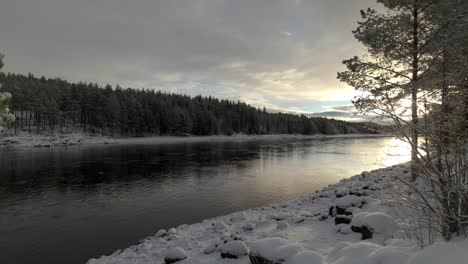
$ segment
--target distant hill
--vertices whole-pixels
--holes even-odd
[[[351,123],[338,120],[281,113],[269,113],[264,109],[255,108],[245,103],[200,96],[194,97],[151,90],[125,89],[108,85],[104,87],[90,83],[72,83],[59,79],[38,78],[32,75],[5,74],[0,72],[1,92],[10,92],[13,96],[11,110],[18,120],[7,129],[16,133],[18,130],[34,132],[71,132],[98,133],[116,136],[177,135],[229,135],[237,133],[252,134],[338,134],[379,133],[375,126],[362,123]]]

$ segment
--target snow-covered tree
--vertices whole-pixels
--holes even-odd
[[[348,70],[344,72],[338,73],[338,78],[359,90],[363,93],[355,102],[357,108],[366,112],[374,111],[386,117],[394,117],[390,114],[400,110],[399,116],[406,115],[409,110],[411,123],[406,123],[404,118],[397,122],[405,122],[410,131],[405,135],[412,146],[412,167],[413,179],[416,179],[416,162],[418,158],[418,123],[419,119],[418,98],[422,88],[421,77],[432,67],[432,63],[440,54],[434,52],[433,40],[435,36],[435,26],[425,11],[430,9],[435,1],[414,0],[377,0],[386,7],[386,12],[378,12],[373,9],[361,10],[362,21],[358,22],[358,28],[353,31],[355,38],[367,48],[367,53],[361,58],[356,56],[343,62]],[[406,105],[410,105],[408,110]]]
[[[15,119],[13,115],[9,113],[9,105],[12,97],[10,93],[0,93],[0,129],[12,123]],[[0,70],[3,66],[3,56],[4,55],[0,54]]]
[[[348,71],[338,73],[338,78],[359,90],[361,95],[355,101],[356,106],[363,111],[371,111],[393,121],[399,135],[412,145],[412,181],[403,180],[409,189],[399,195],[411,213],[406,219],[417,237],[424,245],[429,240],[434,229],[447,239],[467,232],[468,222],[468,165],[466,148],[468,136],[468,2],[459,0],[377,0],[387,8],[383,13],[370,9],[361,12],[362,19],[354,33],[356,39],[366,46],[367,52],[362,58],[356,57],[344,61]],[[419,137],[424,137],[423,145],[419,142]]]

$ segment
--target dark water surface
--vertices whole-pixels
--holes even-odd
[[[0,263],[7,264],[37,263],[62,264],[84,263],[89,258],[112,253],[116,250],[127,247],[163,228],[198,222],[204,219],[309,194],[327,185],[358,173],[407,160],[407,150],[391,148],[402,144],[393,138],[336,138],[331,139],[231,142],[167,144],[137,144],[86,146],[46,149],[21,148],[0,150]]]

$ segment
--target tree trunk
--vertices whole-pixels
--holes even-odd
[[[463,88],[463,93],[464,117],[464,125],[463,134],[465,139],[467,138],[468,132],[468,77],[466,77],[464,81]]]
[[[447,60],[448,60],[446,52],[444,50],[443,54],[442,73],[441,96],[441,108],[439,134],[439,138],[440,142],[437,146],[437,167],[441,174],[443,169],[442,164],[442,150],[443,148],[447,149],[449,143],[448,141],[447,118],[449,116],[448,95],[447,69]]]
[[[417,1],[416,0],[413,9],[413,47],[412,70],[412,75],[411,98],[411,119],[412,123],[411,132],[411,162],[412,180],[415,181],[417,177],[417,166],[416,168],[418,157],[418,128],[417,130],[418,122],[418,110],[417,105],[418,91],[417,82],[419,78],[419,39],[418,35],[419,27],[419,17]]]
[[[467,151],[466,144],[468,133],[468,76],[467,76],[464,81],[463,87],[464,121],[463,145],[463,149],[464,167],[468,163],[466,149]],[[462,199],[463,203],[461,206],[461,213],[464,217],[465,218],[461,220],[465,222],[468,221],[468,193],[464,192]],[[463,177],[460,182],[461,184],[468,185],[468,181],[467,170],[465,169],[464,168],[462,177]],[[467,224],[464,225],[467,226]]]

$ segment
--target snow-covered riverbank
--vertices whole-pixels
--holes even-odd
[[[408,165],[399,165],[370,172],[366,172],[330,186],[310,196],[266,207],[251,209],[211,219],[192,225],[184,225],[168,230],[161,230],[132,247],[116,252],[109,256],[89,260],[88,264],[115,263],[195,263],[221,263],[244,264],[250,263],[329,264],[456,264],[466,263],[468,256],[468,240],[459,239],[449,243],[437,243],[422,250],[413,241],[406,239],[398,217],[399,203],[396,192],[401,186],[396,177],[409,177]]]
[[[76,145],[99,144],[157,144],[180,143],[203,142],[241,141],[252,140],[269,140],[292,139],[334,138],[339,137],[380,137],[389,135],[377,134],[358,134],[336,135],[308,135],[288,134],[266,135],[246,135],[242,134],[230,136],[189,136],[185,137],[167,136],[143,137],[109,137],[92,135],[78,134],[35,135],[35,134],[22,133],[17,135],[6,135],[0,136],[0,146],[6,147],[10,146],[27,147],[46,147],[65,146]]]

